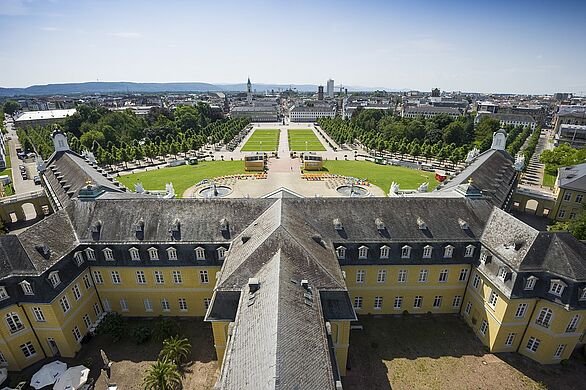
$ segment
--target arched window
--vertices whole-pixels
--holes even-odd
[[[219,247],[217,250],[218,255],[218,259],[220,260],[224,260],[225,259],[226,249],[225,247]]]
[[[455,248],[451,245],[447,245],[444,249],[444,258],[452,258],[454,249]]]
[[[403,258],[410,258],[411,248],[410,246],[406,245],[402,247],[401,256]]]
[[[358,250],[359,255],[359,259],[366,259],[367,257],[368,251],[368,247],[364,246],[360,246]]]
[[[432,254],[433,247],[429,245],[426,245],[423,249],[423,258],[431,258]]]
[[[177,253],[176,248],[172,247],[170,247],[166,249],[168,256],[169,261],[170,260],[177,260]]]
[[[24,326],[17,313],[11,312],[7,313],[5,318],[8,326],[11,333],[14,333],[23,329],[24,329]]]
[[[548,308],[543,308],[540,312],[536,320],[536,323],[544,327],[549,327],[550,325],[553,314],[552,310]]]

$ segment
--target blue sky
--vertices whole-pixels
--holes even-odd
[[[317,1],[251,1],[123,0],[0,0],[0,87],[16,87],[59,82],[108,81],[164,82],[179,81],[198,81],[216,83],[244,82],[249,75],[254,83],[324,83],[329,78],[346,85],[428,90],[435,86],[445,90],[489,92],[548,93],[563,91],[586,94],[586,1],[494,0],[489,2],[467,1]]]

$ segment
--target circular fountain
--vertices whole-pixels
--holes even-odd
[[[199,195],[205,198],[219,198],[224,197],[228,195],[232,192],[231,188],[227,186],[221,185],[217,186],[215,182],[212,182],[210,186],[204,188],[199,191]]]
[[[355,185],[353,182],[350,183],[346,185],[343,185],[337,188],[336,191],[344,196],[351,197],[364,197],[369,195],[369,194],[368,190],[360,186]]]

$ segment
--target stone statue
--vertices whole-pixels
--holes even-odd
[[[399,187],[398,183],[397,183],[393,181],[390,188],[390,194],[388,195],[397,195],[399,192]]]
[[[167,199],[171,199],[175,198],[175,191],[172,183],[167,183],[166,186],[166,195],[162,198]]]
[[[518,171],[522,171],[525,165],[525,159],[524,155],[520,154],[516,156],[516,159],[514,164],[514,168]]]
[[[418,192],[423,193],[424,193],[428,191],[428,187],[429,183],[427,182],[423,182],[418,188]]]
[[[145,193],[145,191],[141,183],[136,183],[134,184],[135,190],[135,192],[140,194]]]

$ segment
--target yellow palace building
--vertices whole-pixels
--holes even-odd
[[[411,314],[459,314],[492,352],[515,351],[546,365],[566,359],[583,340],[586,323],[586,247],[567,233],[538,232],[506,212],[517,177],[513,162],[499,144],[482,154],[450,183],[431,193],[383,198],[302,198],[285,189],[258,199],[163,199],[141,194],[130,193],[88,161],[69,150],[64,134],[54,133],[55,152],[43,165],[43,182],[55,212],[19,234],[0,236],[0,362],[17,371],[47,357],[76,355],[83,338],[108,311],[126,316],[151,318],[156,316],[199,317],[212,325],[217,356],[222,365],[216,388],[229,389],[289,387],[339,389],[347,368],[351,323],[362,314],[400,315]],[[488,176],[498,175],[505,188],[495,188]]]

